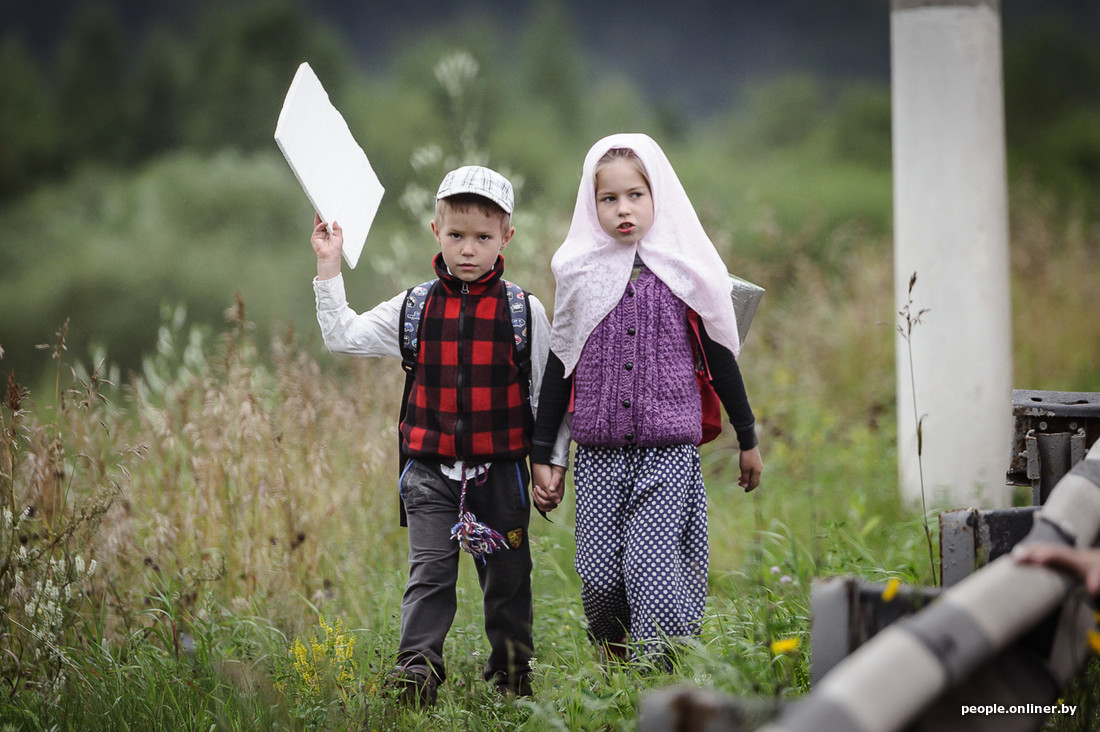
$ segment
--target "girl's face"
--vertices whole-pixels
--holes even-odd
[[[633,244],[642,239],[652,226],[654,218],[654,205],[649,185],[636,164],[624,158],[616,158],[602,167],[596,174],[596,207],[601,228],[616,241],[625,244]]]

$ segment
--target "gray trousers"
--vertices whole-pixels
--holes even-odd
[[[402,601],[401,632],[397,663],[399,668],[433,673],[441,682],[446,678],[442,647],[457,610],[456,587],[460,547],[449,535],[459,516],[461,483],[443,475],[436,464],[412,460],[406,466],[399,484],[407,516],[409,544],[409,578]],[[532,630],[531,554],[528,533],[530,502],[528,494],[529,472],[525,461],[493,463],[483,484],[477,485],[472,478],[467,481],[466,510],[475,513],[476,519],[500,533],[510,545],[481,559],[474,559],[483,596],[485,628],[491,649],[483,674],[492,683],[514,683],[527,676],[533,647]]]

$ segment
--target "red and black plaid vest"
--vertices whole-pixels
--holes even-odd
[[[420,327],[419,345],[413,379],[400,427],[404,456],[450,463],[459,459],[471,464],[499,460],[519,460],[528,456],[533,419],[524,377],[515,359],[515,336],[502,281],[503,258],[499,257],[493,271],[477,282],[465,283],[449,274],[440,253],[433,261],[439,280],[428,297]]]

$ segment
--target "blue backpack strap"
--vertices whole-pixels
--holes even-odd
[[[502,280],[506,291],[507,306],[514,334],[514,358],[520,373],[520,386],[530,403],[530,396],[529,391],[532,367],[531,358],[530,339],[532,334],[533,322],[530,316],[529,294],[517,285],[507,280]]]
[[[516,362],[521,365],[523,361],[530,363],[530,355],[528,347],[531,326],[530,311],[527,292],[512,282],[503,280],[506,291],[508,308],[515,337],[515,349],[518,357]]]
[[[438,280],[430,280],[407,290],[405,300],[400,311],[399,326],[400,350],[402,357],[402,366],[406,373],[403,395],[399,412],[399,424],[404,421],[407,411],[407,405],[413,382],[413,371],[415,367],[419,342],[420,329],[428,295]],[[400,430],[398,430],[398,465],[399,475],[403,474],[409,460],[408,456],[404,453]],[[405,507],[399,492],[399,517],[401,526],[407,526],[407,519]]]
[[[403,366],[407,372],[411,372],[415,364],[419,346],[420,328],[427,299],[433,287],[439,280],[434,279],[408,289],[400,317],[401,347]],[[530,363],[530,356],[528,346],[531,325],[528,293],[514,283],[504,280],[508,311],[515,338],[514,344],[518,363],[522,366],[524,362]]]
[[[431,290],[438,280],[434,279],[408,289],[405,300],[401,310],[400,329],[402,365],[406,372],[411,374],[415,365],[419,344],[420,327],[427,299]]]

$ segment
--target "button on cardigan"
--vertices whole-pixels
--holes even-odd
[[[701,437],[701,404],[695,377],[690,327],[687,318],[687,306],[648,269],[643,269],[636,281],[628,284],[618,304],[594,329],[585,345],[576,369],[574,385],[575,395],[572,428],[573,438],[578,444],[603,447],[641,446],[650,447],[678,444],[697,444]]]

